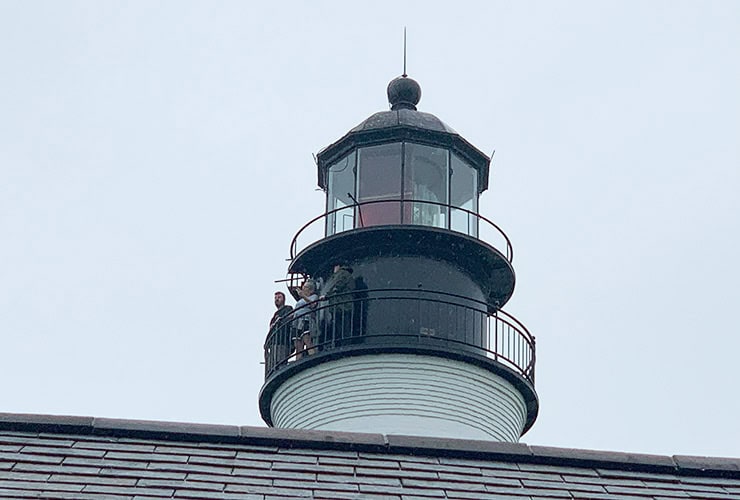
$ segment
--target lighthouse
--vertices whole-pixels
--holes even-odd
[[[514,290],[513,246],[498,224],[479,213],[479,197],[488,187],[490,158],[436,116],[417,110],[422,90],[416,81],[404,75],[391,81],[387,89],[390,109],[372,115],[317,154],[318,185],[326,194],[326,210],[304,224],[291,241],[288,274],[289,290],[302,305],[271,327],[265,342],[265,381],[259,396],[260,413],[268,425],[281,428],[382,433],[516,442],[533,424],[539,411],[535,387],[535,340],[521,322],[503,310]]]

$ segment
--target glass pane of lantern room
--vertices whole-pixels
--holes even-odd
[[[452,208],[451,213],[451,229],[473,236],[478,236],[478,219],[475,215],[478,211],[477,178],[477,171],[471,167],[455,154],[452,154],[451,166],[450,187],[451,199],[450,204],[454,207],[458,207],[467,211]],[[474,212],[473,214],[466,211]]]
[[[413,203],[404,203],[404,223],[408,223],[445,228],[447,227],[448,159],[448,153],[446,149],[410,143],[405,143],[404,181],[404,200],[413,200]]]
[[[355,151],[341,159],[328,168],[327,212],[329,212],[326,223],[326,232],[327,236],[354,228],[354,203],[351,198],[355,191]]]
[[[362,205],[358,210],[358,227],[400,223],[401,173],[401,143],[396,143],[375,146],[358,149],[358,202]],[[395,200],[386,202],[382,200]]]

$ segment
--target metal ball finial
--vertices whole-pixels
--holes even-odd
[[[421,98],[421,90],[420,85],[414,80],[404,75],[392,80],[389,84],[387,90],[388,99],[391,106],[391,110],[407,109],[416,110],[416,106],[419,102]]]

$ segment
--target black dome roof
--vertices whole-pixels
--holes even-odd
[[[409,109],[399,109],[379,112],[372,115],[349,131],[349,133],[395,127],[403,126],[452,134],[459,135],[457,132],[433,114]]]
[[[347,132],[342,138],[323,149],[317,154],[318,172],[318,183],[321,188],[326,188],[326,171],[330,165],[356,148],[361,147],[403,141],[410,141],[449,149],[464,159],[479,172],[479,193],[487,188],[490,158],[470,143],[451,127],[432,114],[418,111],[416,105],[421,97],[421,89],[417,82],[405,76],[401,76],[391,81],[388,87],[388,98],[392,109],[375,113]]]

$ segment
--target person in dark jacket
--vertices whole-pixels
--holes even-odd
[[[286,298],[284,293],[280,291],[276,291],[274,295],[274,302],[277,309],[272,317],[270,321],[267,345],[265,346],[268,363],[268,369],[282,363],[286,362],[291,353],[293,345],[289,317],[293,310],[292,306],[286,304]]]

